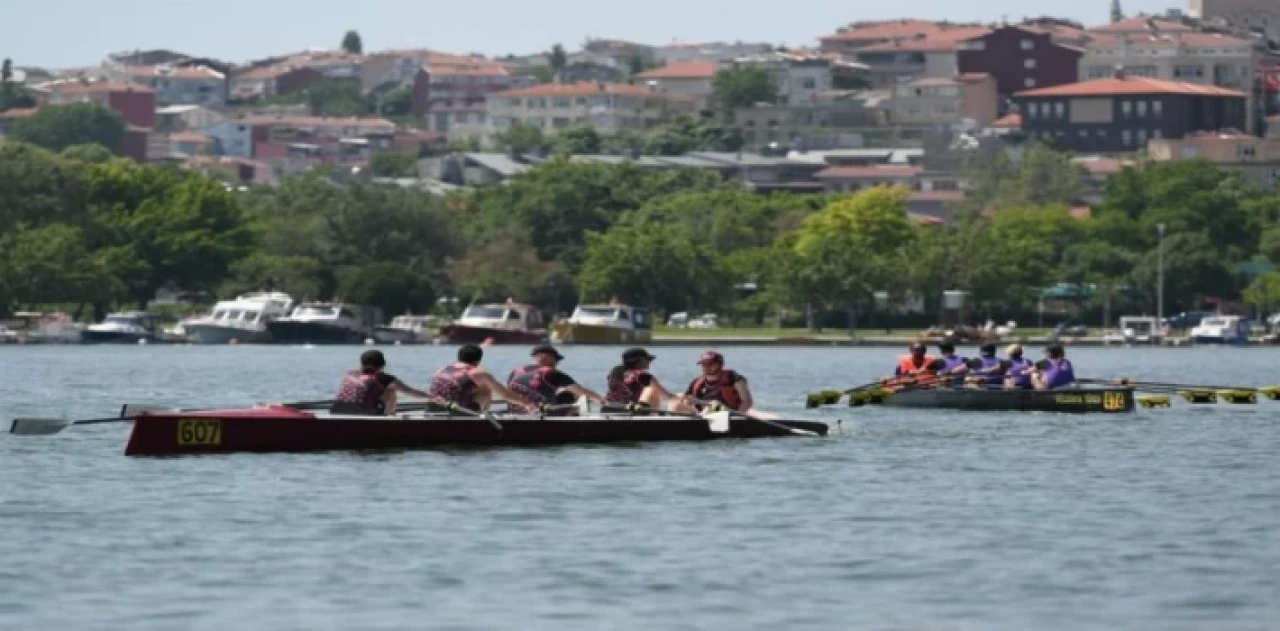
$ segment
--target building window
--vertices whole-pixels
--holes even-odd
[[[1037,118],[1039,109],[1038,104],[1034,102],[1029,102],[1026,107],[1028,116],[1031,120]]]
[[[1025,87],[1030,88],[1036,87],[1037,83],[1034,78],[1026,78],[1024,82]]]
[[[1024,59],[1024,68],[1029,70],[1037,68],[1037,60],[1032,58]]]
[[[1147,140],[1147,130],[1143,129],[1139,129],[1137,133],[1137,139],[1139,147],[1145,147]]]
[[[1060,119],[1065,118],[1065,103],[1060,101],[1054,104],[1055,116]]]
[[[1136,106],[1137,114],[1138,118],[1144,118],[1147,113],[1147,101],[1138,101]]]
[[[1126,147],[1131,145],[1133,140],[1132,134],[1131,130],[1125,129],[1122,133],[1122,142]]]
[[[1252,161],[1256,156],[1256,147],[1252,145],[1240,145],[1238,148],[1238,156],[1243,161]]]
[[[1021,48],[1026,51],[1033,50],[1035,46],[1034,40],[1028,39],[1022,39],[1020,43]]]
[[[1123,101],[1121,103],[1123,115],[1127,118],[1131,116],[1133,107],[1132,102],[1128,101]]]
[[[1152,111],[1154,117],[1159,118],[1162,114],[1162,101],[1157,100],[1152,102]]]
[[[1080,130],[1079,130],[1078,134],[1081,139],[1087,139],[1089,135],[1087,130],[1082,129]]]
[[[815,78],[811,77],[806,77],[802,79],[802,85],[803,89],[810,90],[814,90],[817,86],[817,82]]]
[[[1162,130],[1158,129],[1155,129],[1152,133],[1153,140],[1154,139],[1160,139],[1163,137]]]

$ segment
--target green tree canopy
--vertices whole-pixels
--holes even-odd
[[[713,79],[710,101],[728,121],[735,109],[752,105],[759,102],[775,103],[778,98],[778,90],[773,74],[768,70],[759,66],[745,65],[723,68],[717,72]]]
[[[351,54],[363,54],[363,44],[362,39],[358,32],[354,30],[350,30],[345,33],[341,43],[341,47],[344,52]]]
[[[110,148],[119,148],[126,128],[124,119],[115,111],[95,103],[72,103],[43,107],[30,116],[14,121],[8,134],[11,140],[30,143],[54,151],[61,151],[74,145],[95,144]]]

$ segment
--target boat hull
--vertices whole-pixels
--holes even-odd
[[[461,344],[480,344],[489,341],[495,344],[537,344],[547,340],[547,332],[537,330],[511,330],[453,324],[442,327],[440,333],[441,337],[450,343]]]
[[[243,329],[214,325],[186,324],[184,328],[188,338],[192,343],[201,344],[229,344],[233,339],[237,343],[258,344],[271,342],[272,337],[269,331],[264,328],[260,330]]]
[[[885,406],[924,409],[941,409],[992,412],[1031,412],[1098,413],[1114,414],[1131,412],[1136,408],[1133,390],[1125,388],[1069,388],[1050,390],[1014,390],[958,388],[937,388],[905,391],[891,394],[883,402]]]
[[[1247,344],[1247,340],[1242,338],[1234,337],[1210,336],[1198,335],[1191,338],[1192,343],[1196,345],[1242,346]]]
[[[363,344],[366,337],[363,333],[352,329],[320,322],[274,321],[267,325],[272,343],[283,344]]]
[[[86,344],[137,344],[141,341],[148,343],[154,343],[160,341],[155,334],[145,333],[114,331],[98,331],[86,330],[81,333],[80,342]]]
[[[559,323],[554,328],[557,343],[576,344],[597,344],[606,345],[635,344],[644,345],[652,342],[652,332],[647,330],[638,330],[602,325],[571,323]]]
[[[376,342],[384,344],[423,344],[430,343],[431,339],[430,334],[419,333],[411,330],[386,327],[378,327],[374,334],[374,338]]]
[[[124,454],[132,456],[162,456],[246,452],[303,452],[345,450],[405,450],[457,446],[523,446],[661,441],[697,441],[796,435],[779,427],[747,419],[732,419],[728,432],[712,432],[707,420],[692,418],[608,416],[578,418],[498,417],[501,430],[487,420],[472,417],[452,418],[402,418],[313,415],[288,408],[274,408],[184,413],[141,414],[137,416]],[[806,421],[774,421],[784,425],[824,435],[829,431],[825,423]]]

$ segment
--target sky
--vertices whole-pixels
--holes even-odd
[[[0,13],[0,58],[11,57],[15,64],[56,68],[97,65],[108,53],[134,49],[166,48],[188,54],[238,62],[316,47],[335,48],[349,28],[360,32],[367,52],[390,48],[426,48],[459,53],[524,54],[542,51],[558,42],[575,51],[587,37],[610,37],[655,44],[709,41],[761,41],[792,46],[816,45],[816,38],[852,21],[909,17],[990,22],[1053,14],[1093,25],[1107,22],[1111,0],[969,0],[666,0],[618,3],[603,0],[370,0],[343,2],[329,0],[10,0]],[[1169,8],[1187,9],[1188,0],[1121,0],[1126,14],[1163,12]]]

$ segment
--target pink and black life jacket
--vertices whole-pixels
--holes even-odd
[[[606,396],[606,400],[611,403],[619,403],[623,404],[638,403],[645,387],[641,384],[642,377],[647,374],[644,370],[624,370],[618,378],[611,374],[608,383],[608,390]]]
[[[546,377],[555,368],[534,364],[530,364],[513,370],[509,377],[507,387],[516,393],[534,403],[547,404],[554,403],[556,396],[556,388],[546,381]]]
[[[462,363],[455,363],[443,367],[434,374],[428,391],[432,398],[445,403],[453,403],[470,410],[479,411],[480,407],[476,399],[478,385],[470,374],[476,367]]]
[[[365,413],[382,415],[386,409],[382,397],[386,392],[386,388],[380,381],[377,373],[367,373],[360,370],[353,370],[345,373],[339,389],[335,398],[335,404],[339,404],[345,407],[355,407]]]

